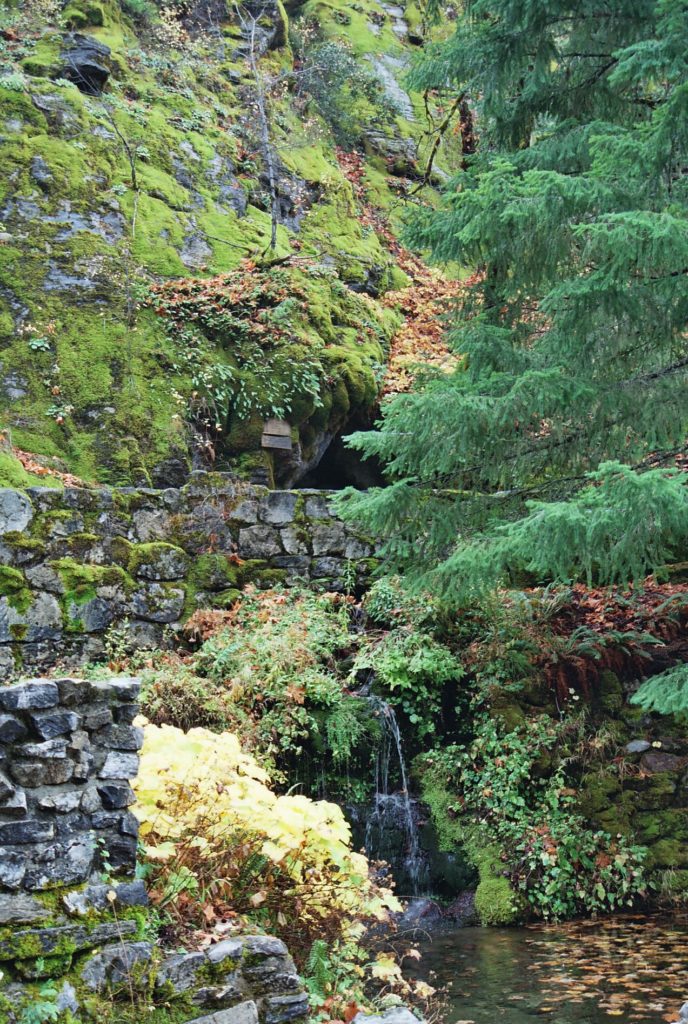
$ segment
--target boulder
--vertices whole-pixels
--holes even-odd
[[[110,48],[92,37],[76,33],[71,33],[65,38],[66,46],[62,53],[64,64],[62,71],[63,77],[74,83],[82,93],[92,96],[100,96],[110,74],[110,70],[104,63],[110,55]]]

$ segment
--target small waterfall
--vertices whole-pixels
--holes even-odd
[[[367,698],[381,725],[382,734],[376,757],[374,803],[372,812],[367,819],[364,844],[367,854],[374,855],[378,850],[384,855],[384,832],[401,831],[404,837],[403,866],[408,876],[412,892],[407,895],[418,896],[427,884],[427,862],[420,845],[417,818],[408,788],[408,778],[399,726],[394,710],[389,704],[377,697],[372,695]],[[393,755],[397,757],[402,791],[389,792],[390,766]]]

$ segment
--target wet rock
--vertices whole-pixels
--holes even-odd
[[[673,754],[667,753],[657,750],[648,750],[643,756],[641,760],[641,767],[649,773],[672,772],[678,771],[684,765],[685,760]]]
[[[77,86],[82,93],[92,96],[100,96],[110,74],[110,70],[105,63],[110,55],[110,48],[92,37],[78,33],[68,34],[62,57],[64,64],[62,75]]]
[[[625,751],[630,754],[643,753],[651,748],[651,743],[646,740],[636,739],[638,740],[633,740],[626,744]]]
[[[63,270],[55,260],[48,260],[47,271],[43,281],[43,291],[70,291],[74,289],[83,290],[90,290],[96,288],[96,281],[95,276],[90,276],[85,273],[77,273]],[[70,270],[76,270],[76,265],[72,264]]]
[[[412,122],[416,120],[414,109],[410,97],[401,87],[398,80],[402,77],[407,70],[406,62],[390,55],[382,55],[372,59],[374,69],[381,82],[387,98],[394,108],[407,120]],[[403,33],[406,34],[406,24],[397,20],[395,24],[403,24]],[[400,7],[394,10],[401,11]]]

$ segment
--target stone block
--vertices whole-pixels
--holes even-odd
[[[64,678],[55,681],[59,694],[59,702],[67,707],[78,706],[82,706],[91,699],[91,688],[92,684],[87,680]]]
[[[0,886],[13,890],[19,888],[23,881],[26,873],[27,861],[25,848],[13,849],[5,846],[0,848]]]
[[[29,788],[34,788],[46,785],[57,785],[68,782],[74,775],[74,764],[68,758],[46,761],[14,761],[11,766],[11,775],[19,785]]]
[[[138,755],[131,753],[127,753],[117,750],[113,750],[108,753],[105,763],[99,774],[99,779],[112,779],[121,780],[135,778],[138,772],[139,760]]]
[[[108,703],[95,703],[84,709],[82,717],[82,723],[85,728],[89,730],[96,730],[111,724],[113,721],[113,711]]]
[[[233,938],[223,940],[209,947],[206,952],[207,959],[213,964],[218,964],[228,959],[237,960],[241,958],[243,951],[244,943],[242,938]]]
[[[0,688],[0,707],[6,711],[25,710],[56,707],[59,700],[59,692],[56,684],[52,682],[33,680],[28,680],[9,686]]]
[[[33,896],[26,894],[0,894],[0,925],[17,924],[31,924],[45,919],[49,914],[45,907]]]
[[[15,641],[20,632],[22,642],[34,642],[59,639],[61,635],[62,617],[60,606],[54,595],[41,592],[33,594],[32,602],[26,610],[21,612],[12,607],[7,598],[0,598],[0,643],[9,643]]]
[[[27,729],[23,722],[19,719],[11,715],[2,714],[0,717],[0,743],[7,744],[11,744],[21,740],[27,735]],[[2,794],[2,785],[0,781],[0,798]]]
[[[153,581],[171,581],[181,579],[185,576],[188,569],[188,558],[183,550],[167,543],[154,543],[146,546],[141,555],[134,548],[134,557],[137,561],[134,574],[138,578]]]
[[[113,870],[133,871],[136,863],[137,845],[137,836],[118,835],[107,837],[105,845],[107,862]]]
[[[56,710],[52,711],[43,711],[30,714],[29,718],[35,730],[45,741],[77,730],[80,723],[80,718],[75,712],[64,710]]]
[[[125,808],[133,804],[136,798],[131,786],[127,783],[123,781],[121,782],[108,782],[97,786],[97,793],[104,808],[109,811]]]
[[[287,947],[283,941],[273,936],[251,935],[243,938],[245,953],[254,958],[263,958],[287,956],[289,955]]]
[[[52,739],[40,742],[24,743],[20,745],[16,748],[16,756],[29,759],[35,758],[40,759],[59,759],[66,758],[67,754],[67,740],[57,737]]]
[[[80,808],[82,798],[82,794],[80,790],[56,791],[52,788],[43,794],[35,794],[37,806],[43,811],[56,813],[61,815],[73,812]]]
[[[86,988],[97,993],[123,991],[128,992],[146,990],[149,984],[149,971],[145,971],[145,965],[150,964],[152,956],[152,945],[146,942],[119,942],[104,947],[99,953],[89,959],[82,969],[81,978]]]
[[[0,825],[0,845],[18,845],[48,842],[54,838],[55,832],[54,825],[48,822],[26,820]]]
[[[259,517],[262,522],[278,525],[282,525],[293,522],[299,497],[298,492],[280,491],[272,491],[262,498],[259,504]]]
[[[12,532],[23,532],[32,520],[34,513],[34,508],[31,501],[27,495],[19,491],[8,488],[0,488],[0,536]]]
[[[247,1000],[232,1007],[217,1011],[214,1013],[196,1018],[188,1024],[258,1024],[259,1017],[256,1004],[251,1000]]]
[[[37,957],[68,954],[97,947],[106,942],[129,936],[136,931],[136,925],[134,921],[123,920],[115,922],[101,924],[89,929],[81,925],[62,925],[24,930],[20,929],[12,933],[10,937],[0,941],[0,960],[8,960],[18,958],[27,959]]]
[[[319,494],[306,498],[305,505],[305,515],[307,519],[325,519],[330,518],[332,514],[330,504],[327,496]]]
[[[112,750],[121,751],[137,751],[141,749],[144,737],[143,728],[127,725],[112,726],[111,725],[97,732],[94,738],[97,743]]]
[[[0,771],[0,803],[1,803],[10,798],[15,792],[15,787],[6,774],[2,771]]]
[[[27,797],[25,791],[21,789],[17,789],[8,797],[4,800],[0,802],[0,814],[6,818],[15,818],[20,819],[25,817],[27,812]]]
[[[258,502],[254,500],[244,500],[230,510],[228,518],[232,521],[250,525],[258,523]]]
[[[343,555],[344,550],[347,540],[343,524],[337,520],[331,523],[315,526],[312,531],[312,548],[314,556],[329,555]]]
[[[342,559],[328,556],[319,558],[314,560],[311,567],[312,575],[316,578],[321,578],[336,579],[341,575],[342,567]]]
[[[281,548],[278,531],[268,525],[258,525],[239,530],[239,553],[242,558],[253,559],[268,559],[281,553]]]
[[[92,910],[108,910],[113,904],[117,908],[137,906],[147,906],[149,901],[144,884],[140,879],[132,882],[113,885],[104,883],[90,885],[85,888],[66,893],[62,899],[64,909],[72,916],[85,916]],[[114,891],[115,899],[110,899]]]
[[[293,526],[287,526],[280,531],[282,543],[285,551],[288,555],[308,555],[308,546],[306,538],[304,535],[305,531],[301,531]]]
[[[164,585],[159,583],[153,583],[134,593],[131,600],[131,607],[134,614],[140,618],[151,622],[170,623],[176,621],[182,613],[185,600],[185,593],[182,589]]]
[[[265,1024],[278,1024],[300,1018],[306,1018],[309,1013],[309,1002],[307,994],[304,992],[291,995],[283,995],[269,996],[263,1000],[263,1011]]]
[[[171,988],[176,995],[188,991],[197,985],[200,973],[206,964],[206,956],[202,953],[187,953],[167,957],[162,963],[158,969],[155,983],[157,988],[167,989]]]

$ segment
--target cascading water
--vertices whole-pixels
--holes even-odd
[[[408,777],[398,722],[393,708],[378,697],[370,695],[367,699],[380,722],[382,734],[376,757],[374,802],[372,811],[367,818],[364,843],[366,852],[372,856],[384,854],[384,834],[393,831],[402,831],[404,837],[403,866],[412,891],[407,895],[418,896],[423,892],[428,883],[428,870],[427,861],[420,844],[416,809],[408,790]],[[390,792],[390,764],[394,753],[398,761],[401,791]]]

